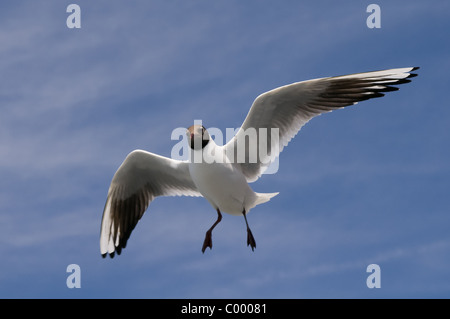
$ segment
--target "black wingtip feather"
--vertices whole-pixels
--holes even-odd
[[[107,253],[101,254],[102,258],[104,259],[109,255],[110,258],[114,258],[115,254],[115,252],[110,253],[109,254]]]
[[[396,81],[395,84],[396,85],[404,84],[409,83],[412,81],[408,79],[410,77],[408,76],[407,78],[401,79]]]
[[[387,86],[384,88],[377,91],[382,92],[388,92],[397,91],[400,89],[397,87]]]
[[[378,91],[374,92],[375,93],[369,95],[369,98],[376,98],[385,96],[386,95],[380,92],[382,91]]]
[[[410,73],[408,77],[406,78],[410,78],[418,76],[418,74],[416,73]],[[413,67],[410,72],[420,69],[420,67]]]

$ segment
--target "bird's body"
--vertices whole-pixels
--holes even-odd
[[[189,163],[189,171],[194,184],[205,199],[217,210],[233,215],[242,215],[243,211],[247,213],[256,205],[267,201],[272,197],[278,193],[270,194],[265,194],[255,193],[249,185],[245,177],[236,164],[229,161],[216,161],[217,157],[222,159],[226,156],[224,153],[224,147],[216,145],[212,139],[204,149],[191,151],[191,159]],[[203,157],[195,163],[195,158]]]
[[[369,99],[384,96],[385,92],[398,90],[397,85],[410,82],[409,78],[417,75],[410,72],[419,68],[408,67],[309,80],[280,87],[260,95],[255,100],[242,126],[233,139],[223,146],[216,145],[202,125],[193,125],[186,130],[190,149],[190,161],[181,161],[172,159],[141,150],[135,150],[128,155],[113,177],[109,190],[103,214],[100,238],[100,248],[102,256],[119,254],[126,245],[131,233],[153,199],[159,196],[203,196],[217,212],[218,219],[206,233],[202,251],[208,247],[212,248],[212,230],[222,219],[221,211],[233,215],[243,215],[247,226],[247,244],[253,249],[257,246],[245,216],[255,206],[268,201],[278,193],[255,193],[248,183],[256,181],[289,142],[307,122],[316,116]]]
[[[256,196],[247,183],[243,175],[234,168],[232,164],[228,163],[218,163],[216,162],[208,163],[204,161],[200,163],[189,163],[189,171],[193,181],[199,191],[215,209],[234,215],[239,215],[252,202]]]

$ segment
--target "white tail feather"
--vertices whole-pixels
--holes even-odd
[[[257,197],[255,201],[255,206],[267,202],[273,197],[279,194],[279,192],[275,192],[277,193],[256,193]]]

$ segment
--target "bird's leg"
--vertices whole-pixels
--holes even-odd
[[[255,247],[256,249],[256,242],[250,229],[247,221],[245,207],[242,213],[243,213],[247,228],[247,246],[251,246],[252,250],[253,252]]]
[[[215,227],[222,219],[222,215],[219,209],[217,209],[218,217],[216,221],[212,226],[206,233],[205,238],[202,249],[203,254],[208,246],[211,250],[212,248],[212,231]]]

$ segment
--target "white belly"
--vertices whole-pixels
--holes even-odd
[[[203,161],[202,163],[190,163],[189,170],[194,183],[202,194],[210,203],[216,209],[234,215],[241,215],[244,209],[248,212],[250,208],[254,206],[256,195],[252,189],[248,185],[244,175],[230,164],[222,163],[207,163]]]

